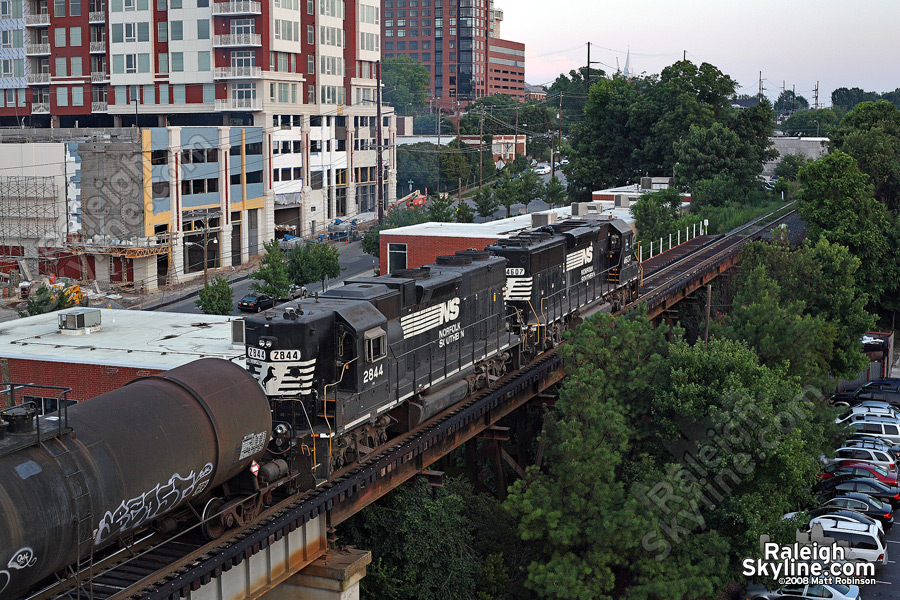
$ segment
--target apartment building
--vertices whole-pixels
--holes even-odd
[[[376,210],[376,64],[381,56],[381,8],[375,0],[0,0],[0,127],[57,131],[53,140],[78,149],[81,183],[91,178],[116,177],[119,190],[127,190],[134,205],[124,209],[112,195],[83,185],[79,197],[85,232],[55,231],[54,255],[73,251],[83,275],[92,270],[87,255],[105,265],[113,254],[125,261],[107,268],[92,268],[94,273],[118,272],[127,281],[140,281],[149,286],[196,276],[197,256],[204,253],[198,237],[206,239],[209,266],[229,266],[244,261],[280,230],[314,238],[336,219]],[[384,107],[385,199],[395,197],[394,110]],[[110,173],[109,165],[82,159],[106,151],[131,155],[119,174]],[[8,235],[0,254],[14,256],[23,251]],[[1,143],[30,143],[39,137],[6,136]],[[103,215],[101,227],[88,227],[90,215]],[[52,264],[41,262],[40,270],[53,270]],[[122,250],[132,242],[136,250]]]
[[[422,63],[431,74],[429,89],[433,102],[444,110],[455,110],[461,105],[484,96],[499,93],[524,98],[524,44],[499,39],[499,24],[504,14],[494,7],[494,0],[382,0],[383,12],[382,32],[384,57],[405,55]],[[521,77],[512,74],[520,71]]]

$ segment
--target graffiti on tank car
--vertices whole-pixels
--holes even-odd
[[[37,558],[35,557],[34,552],[31,547],[24,547],[17,552],[10,560],[7,567],[11,569],[23,569],[32,567],[37,562]]]
[[[193,495],[200,493],[208,484],[207,479],[214,469],[212,463],[208,463],[198,472],[192,471],[186,476],[174,473],[165,484],[158,484],[152,489],[136,497],[122,503],[113,511],[107,511],[98,526],[94,544],[98,546],[115,535],[135,529],[172,509]]]

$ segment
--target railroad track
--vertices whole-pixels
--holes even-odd
[[[228,532],[224,537],[209,543],[202,543],[197,526],[168,540],[150,543],[145,550],[123,549],[107,559],[105,568],[79,573],[82,589],[74,590],[74,576],[26,598],[30,600],[124,600],[134,598],[153,600],[173,600],[184,597],[192,590],[240,563],[245,558],[265,548],[271,539],[278,539],[299,526],[343,503],[352,503],[365,488],[391,476],[395,465],[413,461],[426,450],[466,425],[481,420],[503,400],[526,389],[536,381],[559,369],[563,360],[551,349],[522,369],[501,379],[463,403],[431,419],[411,432],[398,437],[379,448],[362,461],[339,470],[333,479],[315,489],[287,499],[269,509],[250,525]],[[354,511],[345,509],[341,512],[346,517]]]

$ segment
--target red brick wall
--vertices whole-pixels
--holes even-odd
[[[471,238],[403,235],[387,235],[383,232],[380,238],[380,270],[381,274],[387,274],[387,243],[407,243],[407,268],[415,268],[435,262],[437,256],[450,255],[459,250],[473,249],[481,249],[497,241],[498,238]]]
[[[138,369],[127,367],[65,363],[19,359],[9,359],[10,380],[19,383],[33,383],[39,385],[70,386],[73,390],[68,395],[69,399],[82,401],[119,388],[136,378],[161,372],[160,370]],[[24,393],[30,395],[39,395],[50,397],[50,390],[36,391],[32,394]]]

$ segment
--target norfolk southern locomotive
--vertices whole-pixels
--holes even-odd
[[[221,359],[202,359],[157,376],[139,379],[122,388],[69,408],[67,413],[38,417],[33,405],[0,411],[0,599],[15,597],[71,565],[82,563],[112,544],[149,529],[167,535],[201,519],[199,531],[212,540],[229,528],[252,522],[268,504],[326,481],[336,469],[369,453],[395,432],[410,430],[560,341],[562,331],[592,312],[621,305],[637,297],[641,268],[633,258],[633,233],[621,220],[586,219],[565,221],[500,241],[483,251],[471,250],[438,258],[435,264],[378,277],[360,277],[318,296],[245,320],[247,370]]]
[[[314,299],[296,303],[281,312],[246,319],[247,366],[260,382],[272,404],[275,427],[274,446],[282,452],[292,448],[310,475],[309,485],[327,478],[332,471],[367,454],[386,440],[391,432],[408,430],[561,341],[562,331],[602,307],[616,308],[637,297],[641,269],[633,254],[633,232],[622,220],[587,218],[568,220],[498,241],[483,251],[469,250],[438,258],[436,264],[377,277],[357,278]]]

